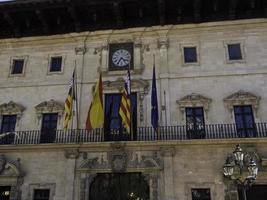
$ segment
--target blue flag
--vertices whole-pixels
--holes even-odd
[[[157,92],[156,83],[155,68],[155,64],[153,67],[153,75],[152,84],[151,101],[151,121],[152,127],[153,127],[155,131],[157,131],[158,125],[158,109]]]

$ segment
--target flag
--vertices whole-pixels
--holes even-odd
[[[156,83],[155,68],[155,64],[153,67],[153,74],[152,83],[151,100],[151,121],[152,127],[153,127],[155,131],[157,131],[158,125],[158,109],[157,92]]]
[[[63,125],[64,129],[66,129],[68,128],[68,124],[71,119],[72,115],[73,107],[73,102],[75,99],[75,91],[74,86],[75,88],[74,84],[75,78],[75,69],[74,69],[72,77],[69,83],[69,90],[68,95],[65,101],[64,107],[64,111],[65,115]]]
[[[125,86],[122,91],[122,95],[119,112],[120,115],[122,120],[122,123],[128,134],[129,133],[130,135],[131,131],[131,106],[130,101],[131,87],[130,72],[128,69],[127,74],[127,75],[125,79]]]
[[[96,128],[97,128],[103,124],[104,120],[103,100],[103,94],[102,81],[102,77],[100,73],[99,79],[96,84],[96,85],[92,102],[91,103],[88,113],[86,123],[86,129],[90,131]]]

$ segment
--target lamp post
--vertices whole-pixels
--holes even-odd
[[[236,147],[232,154],[228,155],[226,162],[223,167],[223,171],[224,177],[225,177],[233,181],[238,185],[236,186],[240,186],[242,190],[243,200],[247,200],[246,195],[246,191],[256,180],[258,169],[257,165],[254,159],[254,158],[256,154],[252,155],[249,154],[245,152],[241,149],[240,145],[236,145]]]

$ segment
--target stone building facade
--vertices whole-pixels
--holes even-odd
[[[91,200],[92,186],[99,174],[118,174],[141,173],[142,178],[147,184],[149,189],[148,194],[150,200],[190,200],[195,199],[193,191],[200,189],[208,190],[210,200],[238,200],[237,186],[223,177],[223,166],[227,157],[238,143],[249,153],[256,152],[259,169],[256,185],[265,186],[265,195],[267,188],[267,142],[266,137],[267,103],[267,19],[253,19],[195,24],[172,25],[132,28],[119,30],[101,30],[93,32],[69,33],[56,35],[0,39],[0,125],[5,124],[4,116],[17,116],[14,129],[16,133],[9,144],[0,145],[0,187],[10,187],[10,200],[34,200],[36,191],[49,191],[49,200]],[[84,141],[61,141],[60,131],[56,133],[54,142],[41,142],[41,130],[45,114],[56,113],[56,129],[61,130],[64,116],[64,102],[67,96],[69,80],[75,67],[77,72],[77,98],[79,114],[78,125],[75,120],[72,125],[73,129],[85,129],[85,122],[94,87],[100,70],[103,75],[103,85],[104,95],[119,93],[118,88],[122,86],[126,70],[110,70],[111,44],[132,44],[132,92],[136,94],[136,113],[137,127],[150,127],[150,110],[152,73],[155,56],[156,75],[159,106],[160,126],[168,128],[166,133],[163,128],[161,138],[145,139],[141,137],[136,141],[106,141],[89,139],[90,133],[83,132]],[[188,108],[202,108],[202,119],[206,126],[204,138],[187,138],[182,135],[169,139],[178,129],[186,125],[189,114]],[[234,131],[238,118],[236,110],[238,106],[248,106],[251,110],[250,114],[257,125],[257,136],[249,132],[244,135],[226,137],[227,130]],[[61,58],[60,70],[51,71],[52,58]],[[96,137],[103,137],[101,130]],[[2,141],[11,135],[1,137]],[[18,74],[14,67],[21,69]],[[70,131],[66,134],[76,134]]]

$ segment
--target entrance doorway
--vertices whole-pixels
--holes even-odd
[[[267,194],[267,185],[252,185],[247,191],[246,193],[247,199],[248,200],[266,200]],[[243,200],[241,191],[239,191],[239,200]]]
[[[0,200],[10,200],[10,195],[11,187],[9,186],[0,186]]]
[[[147,182],[144,178],[141,173],[99,173],[94,179],[90,187],[90,192],[89,199],[92,200],[149,200],[149,186]]]

